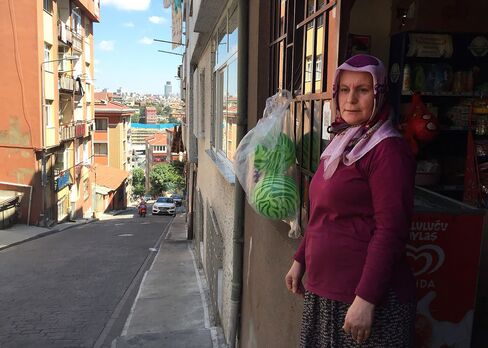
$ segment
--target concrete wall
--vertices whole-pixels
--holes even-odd
[[[34,186],[31,213],[31,223],[37,223],[40,214],[41,202],[40,196],[41,192],[39,171],[37,159],[33,148],[38,148],[41,144],[41,128],[40,115],[41,111],[40,74],[40,63],[43,55],[41,46],[43,21],[42,10],[42,2],[28,0],[0,1],[0,52],[2,52],[0,76],[1,80],[0,89],[0,159],[2,165],[0,169],[0,181]],[[19,190],[25,193],[22,206],[23,222],[27,222],[27,215],[29,196],[28,188],[2,184],[0,189]]]
[[[221,322],[227,338],[229,327],[229,305],[231,288],[232,270],[232,238],[234,219],[234,186],[221,174],[214,161],[205,151],[211,149],[210,140],[210,131],[198,139],[198,173],[197,186],[201,193],[204,207],[204,243],[207,247],[204,256],[203,264],[205,265],[207,275],[211,288],[215,289],[214,296],[219,292],[216,288],[217,272],[222,264],[223,274],[223,286],[221,290],[223,295],[223,304],[221,316]],[[198,69],[206,72],[204,95],[199,95],[200,89],[194,89],[196,99],[203,98],[207,100],[212,100],[211,57],[211,49],[209,45],[204,52],[198,63]],[[211,130],[211,103],[205,103],[205,129]],[[219,247],[223,247],[221,253],[222,259],[213,256],[207,260],[207,254]],[[218,228],[211,228],[212,224],[209,213],[212,209],[215,215]]]

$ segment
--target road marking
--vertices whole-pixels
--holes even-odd
[[[113,225],[117,226],[120,226],[126,224],[124,223],[117,223]]]
[[[140,224],[143,224],[141,225],[151,224],[151,222],[144,222]]]
[[[131,237],[134,235],[132,234],[121,234],[117,236],[121,237]]]
[[[153,252],[157,252],[158,250],[155,248],[149,248],[149,251]]]

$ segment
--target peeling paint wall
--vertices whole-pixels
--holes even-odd
[[[31,223],[36,224],[40,216],[42,194],[40,176],[40,164],[33,148],[41,147],[41,100],[40,77],[40,63],[42,59],[42,18],[42,2],[29,0],[0,1],[0,47],[2,67],[0,74],[0,137],[0,181],[33,186],[31,214]],[[0,184],[0,189],[13,190],[18,190],[24,193],[22,204],[22,222],[26,222],[29,199],[29,189],[12,185]]]

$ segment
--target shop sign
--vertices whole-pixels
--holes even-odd
[[[71,184],[71,179],[69,171],[67,171],[63,173],[56,179],[56,191],[60,191],[61,190],[70,184]]]
[[[442,34],[422,34],[416,33],[414,34],[409,34],[409,46],[407,54],[408,57],[421,57],[438,58],[442,57],[449,58],[453,55],[453,49],[452,38],[450,35]]]
[[[407,254],[416,279],[417,297],[416,341],[420,347],[470,347],[480,256],[482,231],[484,215],[458,215],[435,213],[416,213],[412,222],[410,238],[410,242],[407,248]]]

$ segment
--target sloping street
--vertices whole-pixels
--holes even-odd
[[[145,218],[141,218],[132,212],[73,228],[0,251],[0,311],[2,318],[0,322],[0,347],[109,347],[112,340],[120,334],[138,289],[143,273],[150,265],[160,242],[167,230],[171,217],[149,215]]]

